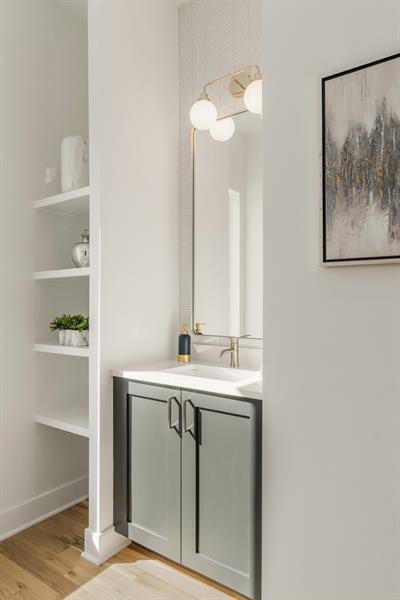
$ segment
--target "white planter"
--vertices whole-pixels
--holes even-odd
[[[89,331],[87,330],[81,332],[73,330],[59,330],[59,344],[64,346],[77,347],[83,347],[89,345]]]

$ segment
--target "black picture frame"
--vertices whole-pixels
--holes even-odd
[[[392,255],[372,256],[355,256],[328,258],[327,247],[327,188],[326,149],[327,115],[326,112],[326,103],[327,91],[326,86],[327,82],[364,70],[395,60],[400,60],[400,52],[395,54],[352,68],[327,76],[321,78],[322,123],[322,266],[338,266],[368,264],[393,263],[400,262],[400,254]]]

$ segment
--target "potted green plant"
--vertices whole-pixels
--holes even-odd
[[[89,342],[89,317],[79,314],[72,315],[68,314],[63,314],[62,316],[54,318],[49,325],[50,331],[58,331],[59,335],[59,345],[78,347],[88,346]]]

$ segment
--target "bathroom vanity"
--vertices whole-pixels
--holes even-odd
[[[246,111],[232,116],[235,134],[222,143],[205,131],[193,131],[193,236],[192,311],[192,340],[200,345],[211,335],[225,345],[227,336],[231,339],[230,347],[220,351],[221,360],[229,351],[232,369],[203,363],[178,365],[173,362],[141,369],[114,371],[114,522],[116,531],[140,544],[253,599],[261,599],[261,469],[262,385],[258,372],[239,369],[239,342],[243,337],[252,348],[261,347],[262,329],[262,144],[260,116]]]
[[[251,598],[260,598],[261,540],[261,458],[262,388],[257,372],[197,364],[178,366],[173,362],[154,367],[114,372],[114,512],[115,530],[132,540]]]

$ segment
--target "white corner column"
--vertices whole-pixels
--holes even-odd
[[[88,527],[85,531],[84,541],[85,549],[81,556],[97,566],[99,566],[130,544],[130,540],[119,534],[115,530],[113,525],[103,532],[96,532],[89,528]]]
[[[89,50],[89,117],[90,123],[91,247],[90,314],[91,322],[90,393],[89,526],[85,533],[84,558],[98,565],[129,544],[129,540],[115,532],[113,525],[113,438],[112,369],[141,362],[163,360],[171,356],[175,349],[179,307],[179,88],[178,65],[178,7],[176,2],[155,1],[115,2],[111,0],[90,0],[88,8]]]

